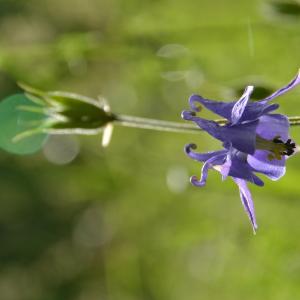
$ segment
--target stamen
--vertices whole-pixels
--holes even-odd
[[[288,156],[292,155],[295,151],[296,147],[295,143],[293,143],[291,139],[289,139],[284,143],[280,138],[280,136],[275,136],[273,140],[272,141],[268,140],[265,139],[257,135],[256,140],[256,148],[258,149],[270,151],[268,155],[268,159],[271,160],[278,159],[276,160],[281,160],[282,157],[286,155]]]

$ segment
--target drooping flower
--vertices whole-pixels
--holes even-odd
[[[196,186],[204,186],[207,180],[208,170],[213,168],[221,173],[223,180],[228,176],[232,177],[235,182],[238,186],[242,203],[251,222],[254,232],[257,228],[255,213],[251,194],[247,186],[247,181],[255,184],[259,186],[264,186],[263,181],[254,173],[260,173],[265,175],[272,180],[277,180],[285,174],[285,162],[288,156],[291,156],[295,152],[296,146],[289,136],[289,121],[287,117],[281,114],[277,114],[271,113],[279,107],[279,105],[270,103],[271,100],[285,93],[300,83],[300,73],[288,84],[275,92],[267,98],[257,101],[251,101],[250,97],[254,87],[249,85],[242,96],[238,101],[224,102],[206,99],[198,95],[192,95],[189,100],[191,111],[182,111],[182,117],[184,120],[193,121],[203,130],[223,143],[223,150],[204,153],[195,152],[196,144],[189,144],[185,146],[185,151],[187,155],[193,159],[204,163],[201,172],[201,178],[198,180],[196,176],[191,177],[191,183]],[[196,116],[196,112],[200,111],[201,105],[213,112],[226,119],[225,125],[221,126],[218,122],[204,119],[200,117]]]

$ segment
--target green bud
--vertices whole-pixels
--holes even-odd
[[[19,84],[25,91],[28,98],[37,104],[39,104],[42,111],[47,117],[44,129],[45,130],[50,133],[64,133],[87,134],[96,134],[104,128],[108,124],[114,121],[115,117],[99,99],[99,101],[83,96],[72,93],[64,92],[46,92],[40,91],[23,84]],[[24,107],[20,108],[30,110],[30,107]]]

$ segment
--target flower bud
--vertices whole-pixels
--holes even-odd
[[[90,98],[72,93],[64,92],[43,92],[27,86],[23,84],[19,84],[25,91],[28,98],[40,106],[40,112],[44,113],[46,117],[43,128],[45,132],[60,134],[66,134],[70,133],[81,134],[97,134],[108,124],[115,120],[115,116],[107,109],[105,109],[104,103]],[[19,108],[22,109],[29,110],[34,108],[28,106],[24,106]]]

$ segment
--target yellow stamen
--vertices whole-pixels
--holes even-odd
[[[261,150],[265,150],[269,151],[268,158],[270,161],[275,159],[280,160],[281,160],[283,156],[287,155],[291,155],[294,151],[295,147],[295,143],[291,143],[291,140],[288,140],[285,144],[280,138],[280,136],[275,136],[273,140],[267,140],[258,135],[256,137],[256,148]]]

